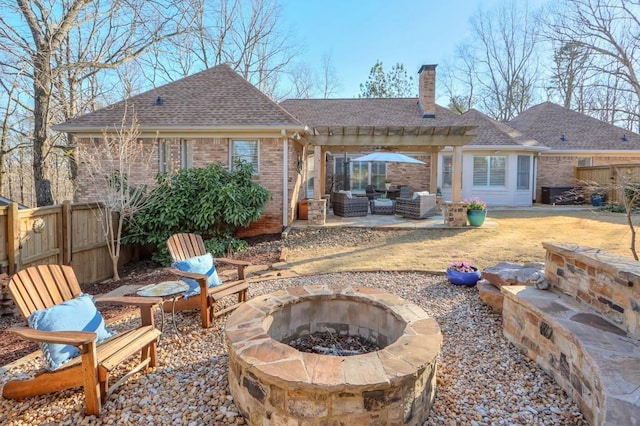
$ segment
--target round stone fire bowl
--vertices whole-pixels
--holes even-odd
[[[426,420],[435,397],[437,359],[442,345],[442,336],[438,323],[418,306],[401,298],[378,289],[335,286],[329,285],[296,287],[257,297],[243,304],[228,318],[225,328],[225,337],[229,355],[229,387],[235,403],[251,425],[396,424],[420,425]],[[321,355],[301,352],[284,343],[293,338],[326,330],[340,334],[357,335],[376,342],[381,350],[352,356]]]

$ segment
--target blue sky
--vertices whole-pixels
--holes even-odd
[[[285,0],[281,0],[283,24],[296,38],[297,44],[302,45],[304,49],[299,61],[304,62],[316,69],[320,67],[322,55],[330,54],[338,77],[341,83],[341,90],[335,97],[354,97],[360,93],[359,85],[366,81],[371,68],[379,58],[388,72],[395,63],[402,63],[410,74],[417,78],[417,72],[422,64],[441,64],[455,52],[455,47],[469,37],[470,31],[469,19],[480,5],[484,9],[489,9],[502,2],[499,0]]]

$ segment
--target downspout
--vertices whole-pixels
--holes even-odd
[[[286,130],[282,128],[281,133],[283,137],[283,179],[282,183],[283,187],[282,213],[282,217],[283,229],[288,228],[288,204],[289,206],[288,193],[288,140]]]
[[[532,172],[533,176],[532,183],[533,181],[532,188],[532,195],[531,199],[533,204],[533,201],[537,201],[537,169],[538,157],[540,154],[538,151],[533,157],[533,168]]]

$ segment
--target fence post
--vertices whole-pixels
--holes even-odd
[[[13,202],[8,205],[7,218],[7,245],[8,267],[8,272],[10,275],[16,273],[17,271],[19,255],[19,240],[20,242],[19,229],[18,204]]]
[[[61,223],[62,225],[62,265],[71,265],[72,257],[72,208],[71,201],[67,200],[63,202],[61,211],[62,219]]]

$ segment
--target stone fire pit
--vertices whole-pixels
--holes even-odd
[[[250,424],[295,424],[318,425],[333,421],[337,424],[422,424],[427,417],[435,396],[437,357],[440,352],[442,337],[438,324],[419,307],[401,298],[377,289],[334,286],[329,285],[296,287],[252,299],[237,309],[226,321],[225,336],[229,354],[229,385],[236,404]],[[281,342],[307,334],[326,330],[339,334],[356,335],[376,342],[381,349],[375,352],[345,357],[301,352]]]

